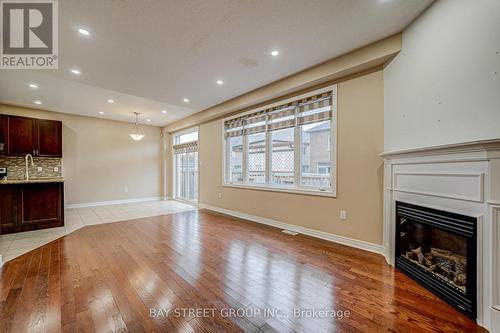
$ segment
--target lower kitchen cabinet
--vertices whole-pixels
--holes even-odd
[[[3,234],[11,232],[15,232],[18,224],[21,219],[21,215],[20,204],[22,196],[21,193],[21,187],[17,185],[0,185],[0,234]]]
[[[39,183],[17,184],[0,184],[0,233],[4,234],[64,226],[64,205],[63,182],[59,183]]]

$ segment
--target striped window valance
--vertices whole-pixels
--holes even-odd
[[[243,129],[244,134],[248,134],[264,132],[266,129],[266,113],[263,111],[245,116],[243,119],[244,131]]]
[[[268,113],[269,125],[269,130],[275,130],[289,128],[295,126],[295,116],[296,104],[292,104],[294,105],[287,106],[280,108],[275,111],[271,111]]]
[[[283,129],[316,122],[328,120],[332,118],[332,91],[327,92],[296,100],[256,112],[227,120],[224,123],[225,137],[233,137],[262,132]]]
[[[237,119],[232,119],[225,122],[225,131],[226,137],[234,137],[241,136],[243,133],[243,119],[239,118],[235,118]]]
[[[192,141],[190,142],[189,142],[178,144],[173,145],[173,150],[174,154],[179,154],[183,153],[196,152],[198,151],[198,141]]]
[[[331,109],[332,101],[331,94],[325,94],[314,96],[317,98],[303,100],[299,105],[297,109],[298,113],[298,118],[297,120],[299,125],[331,119],[332,115],[332,107]]]

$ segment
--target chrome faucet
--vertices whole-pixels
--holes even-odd
[[[34,166],[33,159],[32,155],[31,154],[27,154],[25,157],[25,176],[26,180],[29,180],[29,172],[28,159],[31,159],[31,166]]]

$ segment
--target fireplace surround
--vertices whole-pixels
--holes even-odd
[[[460,304],[453,304],[458,310],[475,319],[478,324],[493,333],[500,333],[500,138],[470,142],[381,153],[384,160],[384,222],[383,244],[386,261],[408,275],[408,271],[401,267],[405,265],[425,278],[439,279],[439,289],[453,290],[467,299]],[[474,242],[466,235],[455,232],[449,232],[444,228],[433,228],[427,224],[407,218],[403,232],[415,233],[416,237],[402,241],[397,221],[402,217],[402,205],[407,209],[413,205],[447,217],[455,216],[463,223],[471,225]],[[443,296],[413,276],[416,281],[425,286],[451,304]],[[470,273],[472,266],[476,266],[475,274]],[[475,262],[471,252],[475,247]],[[440,238],[447,238],[445,242],[435,240]],[[469,309],[465,305],[467,300],[471,303]],[[450,247],[450,242],[458,245]]]
[[[477,218],[443,211],[397,201],[396,206],[396,250],[395,267],[409,276],[472,319],[476,320],[476,256]]]

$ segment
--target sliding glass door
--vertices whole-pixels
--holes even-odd
[[[187,153],[175,154],[175,197],[178,199],[194,202],[198,201],[198,152],[191,152]]]
[[[174,135],[174,143],[173,147],[174,159],[174,198],[180,200],[195,203],[198,201],[198,130],[192,130]]]

